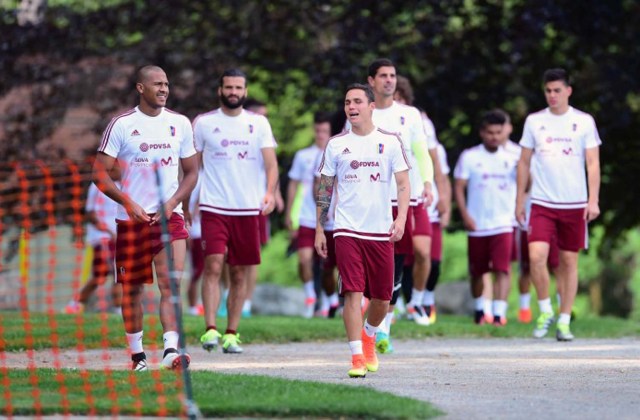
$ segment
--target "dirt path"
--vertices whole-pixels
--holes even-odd
[[[346,343],[299,343],[284,345],[247,345],[243,355],[210,354],[198,349],[191,349],[192,369],[223,372],[268,375],[291,379],[309,380],[369,387],[430,402],[448,414],[445,418],[456,419],[476,418],[489,419],[518,418],[635,419],[640,418],[640,339],[582,339],[569,343],[559,343],[551,339],[442,339],[397,341],[395,354],[381,356],[381,371],[358,380],[346,378],[349,356]],[[126,352],[120,350],[84,352],[92,368],[128,368]],[[26,355],[5,354],[5,366],[26,367]],[[52,352],[35,354],[34,359],[37,366],[54,367]],[[64,366],[77,366],[77,354],[71,351],[60,353],[60,363]],[[157,363],[158,354],[152,354],[152,362]]]

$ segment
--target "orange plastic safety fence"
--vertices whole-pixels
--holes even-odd
[[[15,401],[29,392],[34,414],[39,417],[44,414],[41,387],[41,367],[53,368],[59,396],[59,414],[70,415],[80,396],[86,415],[106,414],[98,408],[89,372],[98,366],[104,377],[101,387],[106,388],[111,415],[116,416],[122,413],[121,400],[114,377],[114,370],[128,370],[129,395],[134,397],[133,415],[143,415],[142,389],[139,383],[139,373],[131,371],[131,361],[121,356],[131,354],[128,349],[121,317],[111,312],[117,304],[119,286],[104,284],[107,277],[113,280],[113,237],[92,245],[85,241],[87,218],[85,206],[92,177],[92,162],[65,161],[55,163],[40,161],[0,164],[0,371],[3,402],[0,406],[0,415],[15,415]],[[170,390],[163,386],[161,371],[153,367],[152,374],[156,398],[155,415],[170,416],[167,394],[183,393],[183,384],[178,375]],[[162,352],[162,337],[156,332],[161,330],[157,316],[144,316],[145,343],[149,348],[150,366],[159,366]],[[158,314],[158,287],[146,285],[142,299],[145,315]],[[10,371],[27,368],[29,390],[12,388]],[[15,327],[16,316],[19,320],[22,347],[16,348],[15,342],[6,339],[7,325]],[[103,208],[107,196],[101,195],[94,216],[99,220],[107,216]],[[133,255],[143,245],[131,231],[129,254]],[[81,382],[68,380],[67,369],[78,369]],[[16,365],[11,363],[13,353],[19,353],[24,363]],[[99,322],[87,322],[87,313],[96,312]],[[121,337],[121,346],[114,348],[112,337]],[[94,288],[86,288],[87,281],[92,282],[97,277]],[[114,332],[114,317],[119,320],[119,329]],[[63,328],[73,319],[73,331]],[[94,340],[90,346],[86,344],[92,335]],[[97,330],[100,336],[96,345],[95,336]],[[41,331],[47,331],[47,337],[43,339]],[[114,294],[106,292],[113,286]]]

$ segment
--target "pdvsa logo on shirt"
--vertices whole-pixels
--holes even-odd
[[[249,141],[243,140],[233,140],[223,139],[220,143],[222,147],[237,146],[249,146]]]
[[[139,145],[141,152],[146,152],[150,150],[157,150],[172,149],[171,144],[167,143],[153,143],[149,144],[145,142],[144,142]]]
[[[358,161],[354,160],[352,161],[351,161],[350,165],[352,169],[357,169],[361,167],[378,167],[380,166],[379,162],[375,161]]]

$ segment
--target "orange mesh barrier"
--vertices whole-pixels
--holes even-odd
[[[170,401],[190,402],[191,395],[182,395],[190,390],[188,370],[176,369],[168,387],[166,376],[158,368],[162,358],[162,327],[158,317],[159,293],[157,284],[145,285],[141,303],[144,315],[144,351],[148,353],[149,373],[133,371],[120,309],[120,285],[113,284],[113,254],[114,238],[89,239],[87,226],[90,221],[98,233],[111,231],[103,219],[114,216],[106,211],[108,198],[101,193],[96,195],[95,208],[87,212],[87,197],[92,178],[92,162],[64,160],[60,162],[41,161],[0,163],[0,400],[0,416],[52,414],[47,395],[52,382],[57,392],[55,413],[62,414],[164,416],[188,415],[184,405],[177,411]],[[140,238],[133,236],[125,254],[132,255],[145,247]],[[134,401],[123,406],[122,371],[126,371],[126,397]],[[153,409],[145,407],[142,393],[153,394]],[[96,374],[100,375],[98,383],[105,396],[96,397]],[[182,316],[176,315],[179,330]],[[14,381],[22,381],[23,386],[16,386]],[[151,391],[147,382],[152,377]],[[166,229],[166,219],[162,225]]]

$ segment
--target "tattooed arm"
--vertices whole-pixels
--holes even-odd
[[[327,250],[326,239],[324,233],[324,226],[327,221],[334,185],[335,177],[321,175],[320,182],[316,194],[317,216],[315,247],[319,255],[323,258],[327,258]]]

